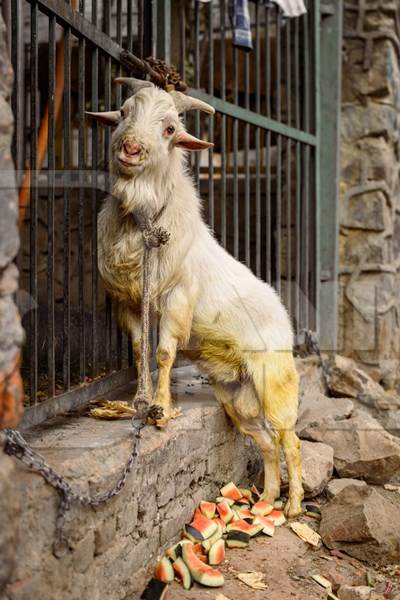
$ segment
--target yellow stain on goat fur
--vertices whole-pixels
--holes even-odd
[[[298,397],[298,386],[299,378],[292,353],[288,351],[276,351],[263,353],[248,353],[246,358],[247,368],[253,380],[257,393],[263,404],[265,416],[269,419],[275,429],[293,429],[297,420]]]

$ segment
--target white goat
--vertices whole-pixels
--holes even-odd
[[[160,333],[157,353],[158,381],[154,402],[163,408],[164,418],[156,424],[162,426],[175,416],[170,393],[170,373],[179,347],[208,374],[218,400],[241,431],[253,437],[263,452],[265,472],[264,499],[272,503],[280,495],[279,444],[283,446],[289,474],[289,500],[284,510],[290,518],[300,513],[303,495],[299,441],[294,431],[298,404],[298,378],[292,354],[292,330],[287,313],[275,291],[229,254],[219,245],[202,219],[200,199],[186,167],[185,150],[204,150],[212,145],[187,134],[179,117],[184,110],[198,109],[213,113],[212,107],[178,92],[167,93],[146,82],[121,77],[117,82],[127,84],[133,93],[118,111],[90,114],[102,122],[116,127],[112,136],[112,170],[115,176],[113,195],[107,199],[98,219],[99,268],[106,287],[117,306],[120,324],[131,336],[137,364],[139,358],[141,279],[143,248],[142,236],[130,214],[137,209],[149,216],[158,216],[158,224],[171,234],[169,244],[156,250],[158,269],[154,269],[150,287],[152,307],[160,316]]]

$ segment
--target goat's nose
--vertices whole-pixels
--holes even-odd
[[[142,147],[140,144],[131,142],[130,141],[126,141],[123,146],[124,152],[128,155],[135,155],[139,153],[141,151]]]

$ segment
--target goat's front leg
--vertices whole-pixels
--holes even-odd
[[[141,322],[140,311],[135,312],[127,305],[121,303],[118,307],[118,321],[120,326],[130,337],[137,374],[138,378],[140,376],[141,362]],[[148,391],[149,397],[152,397],[152,391],[151,380],[149,384],[150,389]]]
[[[178,345],[178,343],[183,343],[189,338],[192,318],[192,313],[182,294],[174,293],[169,299],[168,305],[173,307],[162,312],[160,323],[160,337],[156,355],[158,370],[158,381],[154,399],[154,403],[162,408],[164,413],[163,418],[156,421],[157,427],[162,427],[166,425],[170,419],[177,417],[180,413],[180,409],[173,408],[170,384],[171,370],[175,361]]]

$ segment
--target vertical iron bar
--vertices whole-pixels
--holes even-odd
[[[24,64],[23,23],[24,13],[23,9],[24,5],[23,0],[13,0],[11,3],[12,27],[12,61],[14,72],[14,88],[12,98],[12,107],[16,125],[13,141],[13,154],[15,165],[17,172],[17,183],[19,184],[21,180],[21,174],[24,167],[24,125],[25,121],[24,116]]]
[[[112,317],[113,313],[111,299],[107,294],[106,301],[106,367],[108,372],[112,367],[114,355],[113,348],[113,335],[114,325]],[[104,100],[105,110],[111,110],[111,58],[105,55],[105,87]],[[104,134],[104,161],[106,177],[106,188],[108,192],[110,185],[109,168],[111,155],[110,132],[109,128],[106,128]],[[109,34],[111,11],[110,0],[104,0],[105,22],[105,34]],[[132,23],[132,6],[130,19]],[[133,39],[131,42],[133,46]]]
[[[208,35],[209,39],[208,58],[208,93],[213,96],[214,92],[214,43],[213,12],[212,2],[210,2],[208,6]],[[213,154],[213,150],[209,149],[208,163],[208,207],[209,211],[208,220],[210,226],[213,231],[214,227],[214,175]],[[209,140],[212,144],[214,141],[214,118],[212,114],[209,118]]]
[[[37,138],[38,116],[37,98],[38,76],[38,9],[37,4],[34,0],[31,5],[31,31],[30,54],[30,79],[31,105],[30,109],[31,141],[30,169],[31,173],[30,208],[30,293],[32,300],[33,306],[30,312],[30,338],[29,342],[30,354],[30,403],[37,404],[38,372],[38,313],[37,306],[38,298],[37,245],[38,207],[37,166]]]
[[[221,114],[221,187],[220,191],[221,201],[221,243],[223,247],[226,247],[226,172],[226,115]],[[226,73],[225,30],[226,11],[225,0],[220,0],[220,38],[221,82],[221,99],[226,100]]]
[[[97,373],[97,302],[98,289],[97,270],[97,189],[98,185],[97,176],[98,152],[99,140],[97,123],[94,119],[91,125],[92,157],[91,207],[91,308],[91,327],[92,331],[91,350],[91,369],[92,377],[95,377]],[[99,106],[98,99],[98,78],[99,74],[98,65],[98,59],[99,55],[97,47],[93,46],[91,50],[91,110],[98,111]],[[93,0],[92,9],[92,15],[93,23],[97,23],[97,0]]]
[[[234,257],[238,259],[239,257],[239,197],[238,174],[238,154],[239,132],[239,123],[238,119],[234,119],[233,124],[233,214],[234,236]],[[238,99],[239,95],[238,90],[238,50],[235,46],[233,49],[234,71],[234,101],[235,105],[238,105]]]
[[[255,204],[256,216],[255,220],[256,234],[256,274],[259,278],[261,275],[261,199],[260,164],[260,128],[257,126],[255,133],[256,156],[255,189]],[[260,25],[259,27],[260,15],[259,4],[257,1],[255,8],[255,71],[256,113],[260,114],[261,110],[260,93],[261,76],[260,67]]]
[[[245,126],[244,150],[245,182],[244,181],[245,189],[245,261],[247,266],[251,268],[250,223],[250,176],[249,157],[250,135],[250,124],[246,121]],[[249,52],[245,52],[244,58],[245,64],[245,74],[244,78],[245,90],[245,107],[248,111],[250,107],[250,56]]]
[[[200,89],[200,11],[201,3],[197,1],[195,3],[195,63],[194,84],[195,88]],[[194,162],[194,167],[196,186],[200,189],[200,153],[195,153]],[[199,111],[196,111],[195,118],[195,134],[198,138],[200,135],[200,118]]]
[[[286,230],[286,308],[291,315],[291,298],[292,294],[291,277],[292,279],[291,266],[292,257],[291,253],[292,241],[291,213],[292,209],[291,194],[291,156],[292,146],[290,138],[287,138],[286,143]],[[291,127],[291,37],[291,23],[289,18],[286,23],[286,83],[285,81],[287,106],[286,107],[286,122]]]
[[[308,329],[309,327],[309,304],[311,300],[309,292],[309,268],[310,264],[309,257],[309,245],[310,240],[309,235],[309,220],[310,216],[309,212],[310,194],[309,178],[310,170],[310,148],[307,144],[303,151],[303,160],[302,171],[304,175],[302,182],[302,230],[303,234],[302,238],[303,242],[302,247],[302,287],[303,306],[302,309],[302,327]],[[309,15],[307,13],[302,16],[303,30],[303,35],[304,95],[303,126],[305,131],[310,132],[310,57],[309,34]]]
[[[271,242],[272,234],[271,205],[271,180],[272,176],[271,161],[271,133],[268,129],[265,134],[266,152],[265,158],[266,164],[265,169],[265,180],[266,188],[265,192],[266,198],[266,236],[265,240],[266,254],[266,281],[270,283],[272,278],[271,269],[271,258],[272,246]],[[272,66],[271,53],[271,33],[270,20],[271,16],[269,4],[265,9],[265,78],[266,116],[271,117],[271,70]]]
[[[132,5],[132,0],[127,0],[127,49],[131,52],[132,52],[133,46],[133,36],[132,15],[133,10]]]
[[[122,48],[122,0],[117,0],[117,27],[116,31],[117,35],[117,44]],[[122,86],[117,85],[115,89],[116,102],[117,106],[121,106],[122,102]],[[119,78],[122,74],[122,69],[120,63],[117,66],[117,75]],[[98,64],[98,57],[97,62]]]
[[[301,169],[301,160],[302,150],[301,143],[296,141],[295,145],[296,155],[296,195],[295,204],[296,208],[295,213],[295,279],[294,277],[295,289],[294,301],[295,305],[294,311],[297,333],[301,328],[301,318],[300,314],[301,298],[301,204],[301,190],[302,186]],[[301,114],[300,107],[301,103],[300,82],[300,56],[299,19],[295,19],[294,26],[294,81],[295,103],[295,126],[298,130],[301,126]]]
[[[67,391],[70,387],[70,373],[71,355],[70,332],[71,328],[70,315],[70,208],[70,191],[69,187],[71,166],[70,161],[71,127],[71,34],[69,26],[64,29],[64,82],[63,105],[63,142],[64,164],[64,173],[68,173],[68,178],[64,186],[63,229],[64,261],[63,290],[63,378],[64,391]]]
[[[139,54],[140,58],[144,58],[144,1],[146,0],[138,0],[138,26],[139,48]]]
[[[186,51],[186,14],[185,10],[186,0],[180,0],[180,73],[183,80],[185,80],[185,73]]]
[[[55,264],[54,227],[55,180],[55,108],[54,104],[55,88],[56,37],[56,20],[55,16],[49,16],[49,55],[48,59],[49,79],[48,108],[48,183],[49,187],[47,213],[47,227],[48,231],[47,246],[47,319],[48,328],[47,332],[48,342],[48,396],[52,398],[55,394],[56,381],[55,383],[55,311],[54,288],[54,268]]]
[[[78,113],[79,117],[78,142],[78,168],[80,183],[78,194],[79,203],[78,212],[78,286],[79,308],[79,376],[81,383],[84,379],[86,374],[86,363],[85,306],[84,301],[85,295],[84,242],[85,234],[84,230],[85,226],[85,198],[83,180],[83,171],[85,167],[85,78],[85,40],[81,37],[79,41],[78,62],[79,66],[78,95]]]
[[[278,133],[276,141],[276,220],[275,225],[276,229],[275,244],[275,285],[279,295],[281,292],[281,231],[282,225],[281,221],[282,201],[281,195],[282,173],[282,136]],[[281,122],[282,116],[282,112],[281,75],[281,34],[282,20],[280,10],[276,8],[276,99],[276,119]]]

